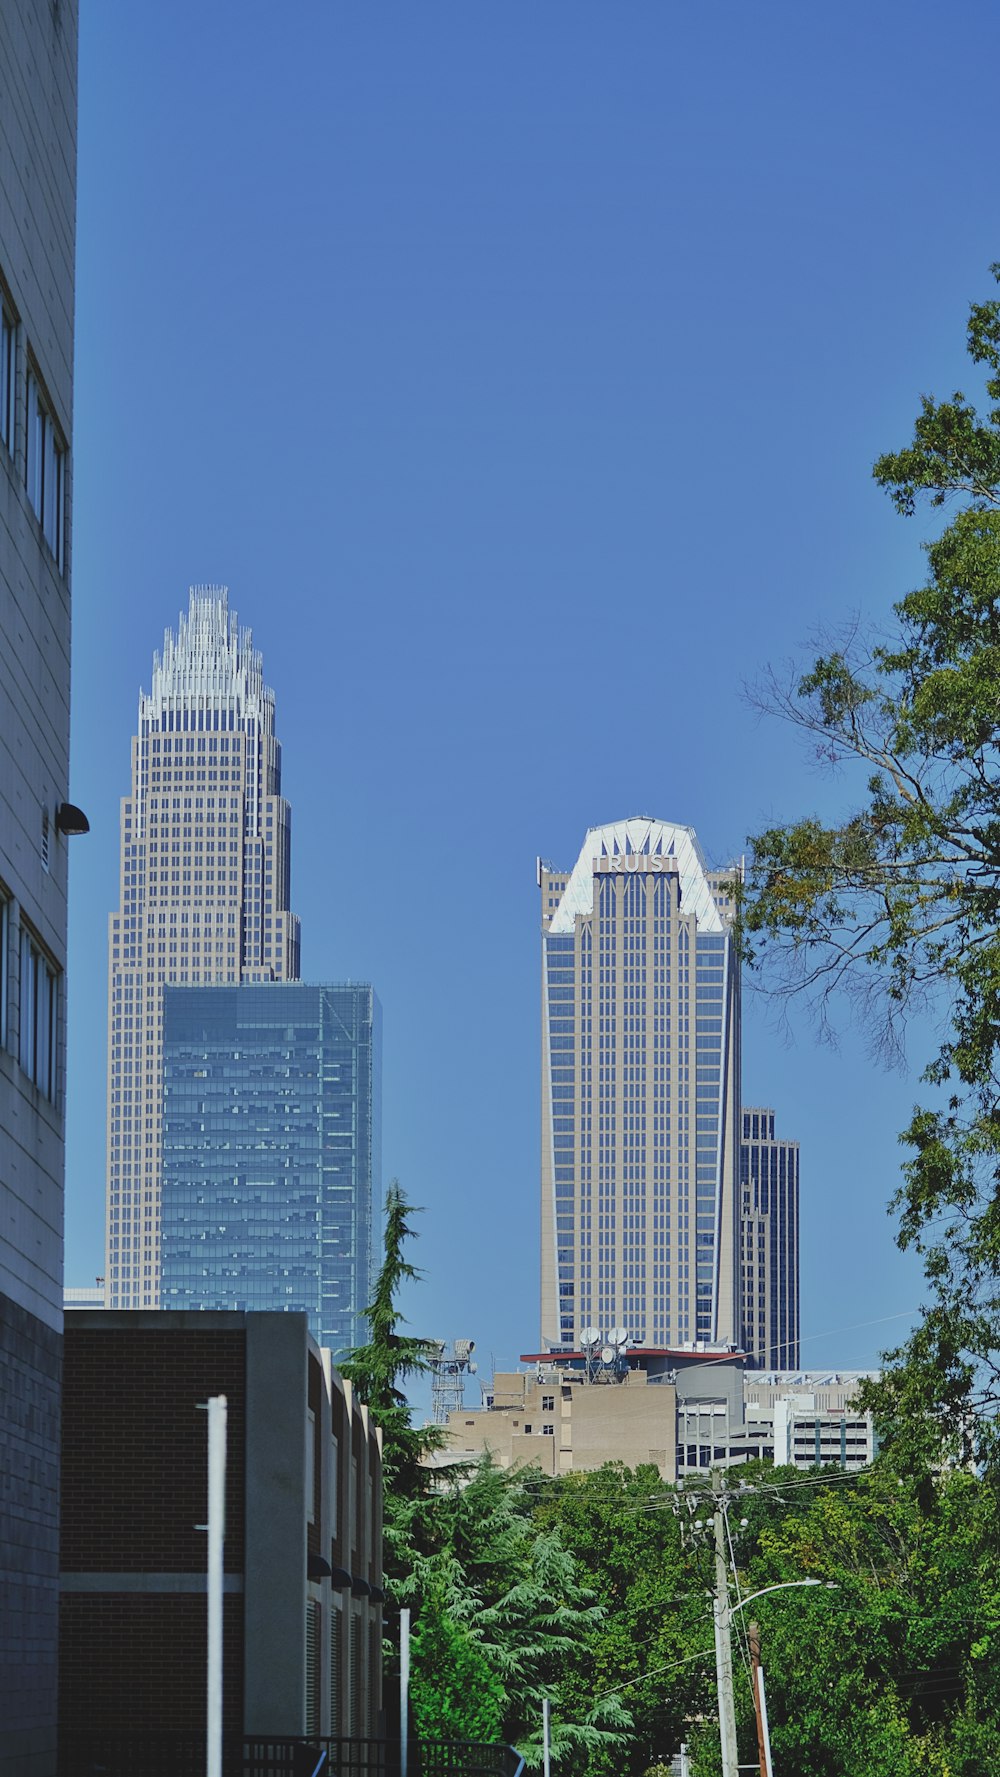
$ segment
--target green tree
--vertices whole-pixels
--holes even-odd
[[[942,535],[925,545],[929,577],[894,606],[899,628],[890,639],[867,644],[859,631],[825,651],[806,674],[786,685],[772,673],[760,696],[808,735],[822,761],[861,767],[866,786],[853,808],[834,824],[810,817],[757,834],[740,904],[744,957],[777,994],[807,994],[824,1023],[841,989],[857,996],[880,1042],[892,1049],[908,1012],[931,1001],[945,1017],[945,1036],[922,1074],[929,1091],[901,1136],[908,1151],[897,1196],[901,1244],[921,1251],[931,1294],[921,1322],[872,1398],[900,1436],[939,1439],[942,1426],[986,1460],[996,1460],[996,1409],[1000,1395],[1000,635],[1000,301],[973,304],[968,325],[968,355],[986,371],[984,415],[960,390],[941,403],[925,396],[909,446],[879,458],[873,474],[905,516],[922,500],[954,512]]]
[[[558,1528],[604,1612],[590,1637],[590,1658],[566,1686],[566,1705],[583,1708],[587,1696],[612,1696],[628,1708],[634,1719],[633,1739],[625,1753],[592,1754],[588,1770],[626,1777],[640,1777],[655,1759],[669,1759],[689,1733],[688,1722],[713,1707],[714,1681],[711,1617],[708,1605],[710,1562],[702,1546],[682,1543],[681,1522],[672,1508],[677,1502],[652,1465],[631,1472],[621,1464],[609,1464],[597,1471],[569,1474],[539,1489],[536,1513],[540,1522]]]
[[[966,1472],[945,1473],[929,1491],[881,1461],[872,1473],[850,1478],[835,1474],[813,1486],[792,1485],[782,1504],[767,1504],[758,1512],[746,1565],[746,1590],[807,1576],[833,1583],[836,1590],[772,1595],[753,1606],[760,1620],[776,1768],[795,1770],[802,1777],[902,1777],[931,1772],[953,1777],[993,1768],[1000,1750],[996,1693],[991,1676],[997,1655],[996,1499],[992,1487]],[[746,1687],[741,1694],[746,1731],[751,1729]]]
[[[632,1725],[631,1714],[617,1697],[594,1697],[592,1643],[605,1614],[557,1526],[536,1521],[540,1476],[500,1471],[486,1460],[469,1476],[443,1476],[434,1495],[412,1503],[407,1519],[411,1553],[410,1570],[400,1586],[400,1600],[412,1606],[418,1628],[428,1606],[455,1624],[500,1687],[502,1738],[520,1747],[530,1768],[538,1768],[542,1758],[541,1716],[544,1697],[552,1702],[552,1754],[555,1768],[579,1773],[622,1769],[620,1758]],[[432,1720],[439,1682],[430,1666],[415,1661],[414,1688],[423,1720]],[[470,1715],[462,1732],[472,1739]]]
[[[442,1444],[441,1434],[433,1427],[414,1428],[402,1382],[429,1369],[435,1346],[432,1340],[406,1333],[397,1300],[402,1283],[418,1279],[420,1272],[404,1258],[404,1247],[416,1236],[409,1219],[417,1212],[406,1198],[396,1179],[388,1187],[385,1209],[384,1255],[372,1303],[365,1310],[370,1332],[369,1342],[353,1351],[340,1367],[370,1411],[383,1436],[383,1473],[388,1514],[401,1503],[428,1490],[429,1473],[422,1465],[423,1455]]]
[[[499,1675],[482,1650],[475,1627],[462,1620],[471,1601],[456,1574],[442,1561],[435,1572],[433,1562],[424,1562],[420,1574],[420,1609],[412,1636],[412,1665],[411,1688],[414,1722],[419,1737],[429,1739],[455,1739],[486,1743],[500,1741],[504,1710],[504,1689]],[[450,1607],[456,1595],[459,1601],[460,1617]]]

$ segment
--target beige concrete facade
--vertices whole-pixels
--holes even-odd
[[[737,1199],[740,1087],[740,980],[731,939],[734,870],[710,871],[691,829],[640,817],[590,831],[571,873],[539,863],[542,927],[541,1336],[546,1349],[573,1348],[587,1326],[604,1337],[619,1327],[637,1344],[664,1347],[697,1341],[734,1342],[739,1338]]]
[[[13,1777],[45,1777],[55,1768],[60,1374],[62,1329],[66,958],[68,840],[56,822],[59,805],[69,800],[72,461],[77,117],[77,0],[5,0],[0,9],[0,1469],[0,1766]]]
[[[132,788],[121,807],[120,908],[109,920],[109,1030],[106,1296],[109,1307],[149,1308],[159,1303],[163,986],[297,980],[299,969],[299,925],[290,909],[290,808],[281,794],[281,752],[275,733],[274,693],[264,685],[261,657],[229,611],[226,588],[191,588],[189,609],[155,658],[151,693],[140,696],[138,732],[132,743]]]
[[[488,1410],[460,1410],[449,1415],[447,1433],[451,1450],[481,1453],[488,1450],[501,1468],[534,1465],[549,1475],[599,1468],[607,1462],[618,1461],[630,1468],[654,1463],[664,1480],[672,1481],[675,1475],[676,1389],[666,1381],[651,1382],[643,1370],[631,1370],[618,1382],[589,1382],[578,1373],[552,1364],[531,1372],[500,1372],[494,1377],[493,1404]]]

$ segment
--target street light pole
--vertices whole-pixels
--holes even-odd
[[[225,1494],[227,1442],[227,1397],[218,1394],[208,1399],[207,1610],[207,1700],[206,1777],[221,1777],[222,1765],[223,1678],[223,1621]]]

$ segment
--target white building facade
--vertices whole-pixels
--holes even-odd
[[[159,1305],[163,1058],[163,986],[297,980],[299,973],[299,924],[290,907],[291,817],[281,790],[281,751],[275,732],[275,695],[264,683],[261,656],[228,607],[227,588],[192,587],[188,610],[154,659],[151,691],[140,695],[137,733],[132,742],[132,793],[121,802],[121,903],[109,923],[109,1025],[106,1301],[110,1308],[147,1308]]]
[[[606,1336],[617,1327],[637,1345],[667,1347],[700,1341],[729,1343],[738,1339],[740,1031],[739,975],[731,933],[735,868],[710,870],[691,828],[639,816],[590,830],[571,873],[539,863],[542,921],[542,1344],[551,1350],[574,1348],[584,1327]]]

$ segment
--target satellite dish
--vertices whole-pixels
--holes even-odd
[[[620,1327],[616,1327],[611,1330],[608,1335],[609,1343],[619,1351],[625,1347],[629,1342],[629,1334],[627,1330]]]
[[[598,1330],[592,1327],[586,1327],[581,1331],[580,1338],[580,1342],[581,1348],[585,1351],[589,1351],[597,1347],[600,1342],[600,1334]]]
[[[613,1363],[615,1358],[615,1351],[609,1344],[601,1348],[601,1360],[605,1365],[609,1365]]]

